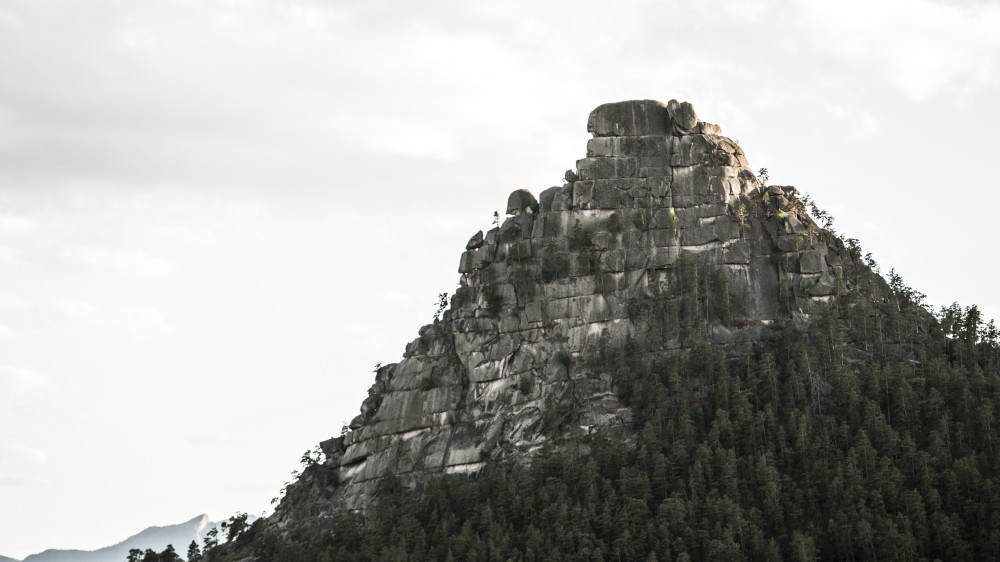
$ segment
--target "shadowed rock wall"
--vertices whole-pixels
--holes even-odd
[[[783,315],[803,321],[838,290],[841,249],[823,242],[791,187],[764,187],[750,169],[742,150],[714,125],[700,121],[689,103],[642,100],[601,105],[589,115],[586,154],[566,175],[567,183],[542,191],[537,199],[524,189],[513,192],[508,202],[508,217],[499,227],[473,235],[459,261],[460,285],[441,321],[422,327],[399,363],[382,367],[348,434],[321,443],[327,459],[322,469],[336,478],[317,479],[309,470],[296,487],[314,487],[312,515],[337,506],[358,510],[371,500],[378,477],[390,472],[413,486],[432,474],[475,472],[487,461],[525,456],[549,440],[571,433],[603,431],[629,439],[632,412],[620,398],[614,377],[595,359],[603,349],[627,345],[640,362],[658,354],[684,349],[688,340],[674,325],[691,290],[690,271],[715,293],[694,297],[695,314],[709,339],[730,348],[759,337],[762,326]],[[291,491],[274,516],[279,527],[296,518]]]

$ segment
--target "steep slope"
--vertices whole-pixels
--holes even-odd
[[[567,184],[542,191],[538,200],[524,189],[511,194],[504,224],[473,236],[460,260],[461,285],[441,319],[420,329],[420,337],[408,345],[401,363],[383,366],[348,434],[321,443],[326,461],[310,469],[280,505],[271,523],[277,528],[297,528],[299,515],[332,514],[335,506],[353,511],[370,503],[379,477],[392,473],[411,487],[436,474],[474,473],[491,461],[523,457],[550,441],[578,432],[632,437],[634,413],[624,400],[629,388],[604,361],[614,349],[627,349],[635,365],[650,365],[663,355],[692,346],[694,332],[704,323],[709,341],[737,353],[744,343],[756,340],[766,325],[780,318],[804,319],[834,297],[842,271],[842,243],[820,235],[791,187],[764,187],[751,170],[741,149],[711,124],[700,121],[689,103],[642,100],[601,105],[589,116],[587,155],[566,176]]]
[[[934,316],[892,270],[884,280],[856,240],[835,235],[825,214],[788,187],[764,186],[750,171],[743,153],[713,125],[699,122],[689,104],[636,101],[602,105],[590,115],[588,153],[567,176],[567,184],[543,191],[538,201],[524,190],[511,193],[508,218],[499,228],[472,236],[460,261],[461,285],[444,316],[422,330],[399,364],[384,366],[347,435],[321,443],[324,456],[302,458],[308,465],[271,517],[207,556],[207,560],[717,560],[1000,559],[1000,454],[995,427],[1000,400],[1000,330],[971,307],[953,305]]]

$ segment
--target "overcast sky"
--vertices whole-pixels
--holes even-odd
[[[753,168],[768,167],[772,183],[797,185],[837,218],[836,226],[934,304],[978,304],[989,318],[1000,318],[996,229],[1000,190],[996,166],[1000,144],[1000,3],[921,0],[771,1],[510,1],[178,0],[167,2],[0,0],[0,555],[20,557],[49,548],[98,548],[150,526],[179,523],[205,511],[215,518],[266,511],[305,450],[333,435],[358,412],[376,362],[393,363],[433,313],[436,293],[455,290],[460,252],[475,230],[486,229],[513,189],[551,187],[585,154],[587,114],[600,103],[639,98],[686,100],[744,148]]]

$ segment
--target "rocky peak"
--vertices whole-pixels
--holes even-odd
[[[632,412],[628,404],[629,378],[643,376],[655,362],[708,341],[733,350],[759,337],[763,326],[781,317],[805,321],[840,289],[842,246],[832,237],[823,237],[806,214],[792,187],[762,186],[738,145],[722,135],[719,127],[700,120],[689,102],[640,100],[601,105],[589,115],[586,154],[567,175],[567,183],[542,190],[537,200],[527,189],[511,193],[504,223],[470,239],[459,262],[460,285],[442,319],[422,328],[398,364],[382,366],[348,433],[321,443],[326,462],[309,470],[289,490],[273,520],[279,526],[294,525],[302,513],[329,513],[337,507],[359,509],[372,499],[378,478],[388,473],[413,486],[441,473],[471,473],[498,459],[526,458],[545,443],[572,434],[599,432],[631,439]],[[608,358],[616,354],[630,366],[626,373],[612,367]]]

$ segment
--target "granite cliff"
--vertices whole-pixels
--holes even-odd
[[[722,135],[719,126],[701,121],[689,103],[642,100],[603,104],[589,115],[586,154],[565,176],[565,184],[542,190],[537,199],[527,190],[515,190],[508,199],[506,219],[497,228],[472,235],[459,262],[460,286],[441,318],[419,330],[419,337],[406,346],[403,361],[379,368],[367,399],[346,433],[321,443],[323,458],[306,469],[266,524],[288,538],[307,522],[344,510],[362,510],[372,500],[379,477],[390,473],[412,488],[437,474],[476,473],[488,462],[525,459],[545,444],[572,435],[600,432],[630,441],[634,436],[629,377],[642,376],[654,362],[668,354],[690,351],[697,331],[732,355],[759,337],[768,324],[781,318],[802,326],[844,288],[842,273],[843,243],[815,226],[792,187],[765,186],[752,171],[739,145]],[[628,357],[629,373],[612,368],[608,356]]]

